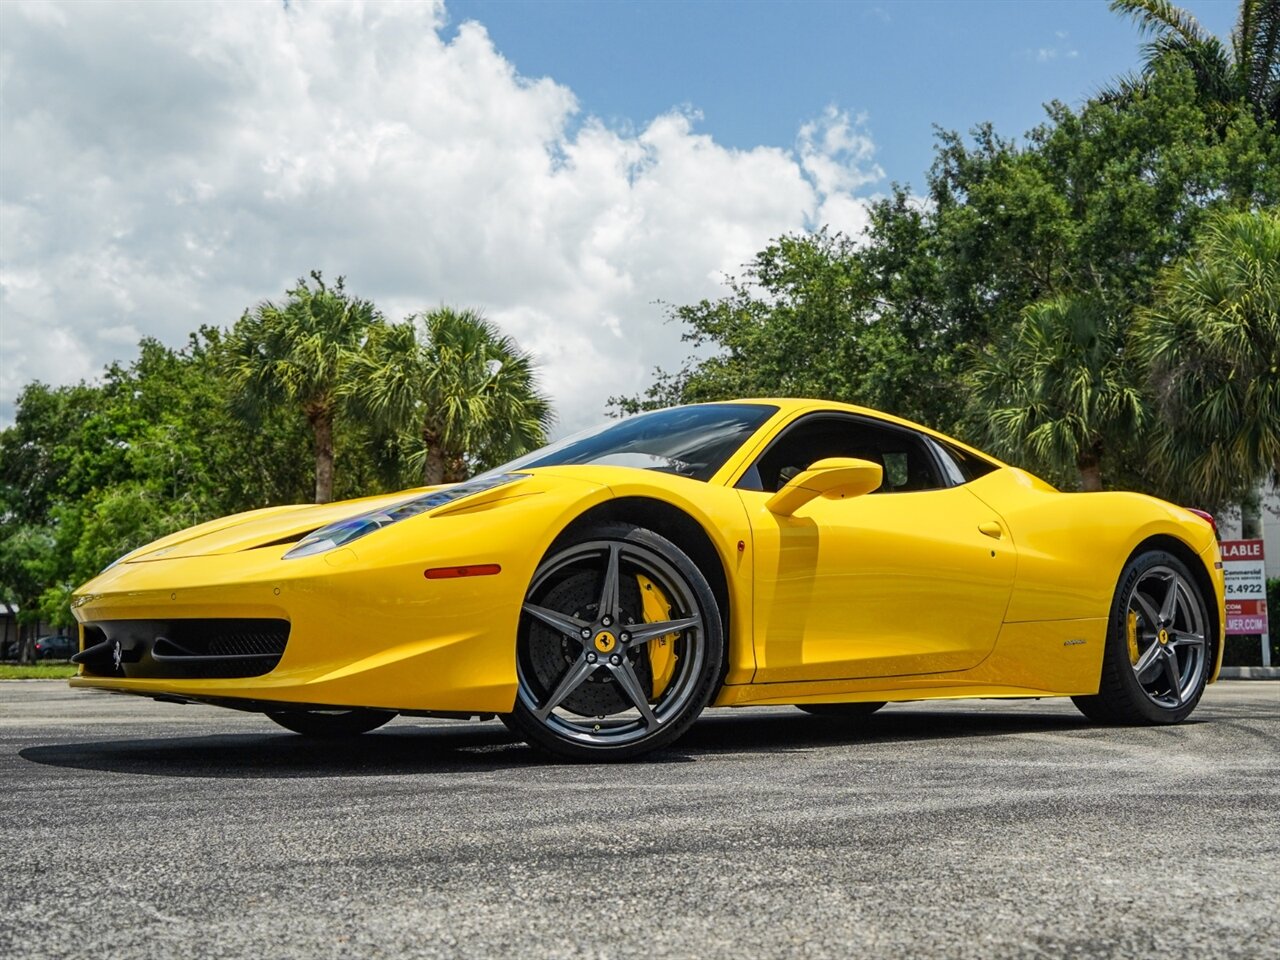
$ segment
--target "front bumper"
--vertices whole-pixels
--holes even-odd
[[[71,680],[71,686],[192,700],[372,707],[393,710],[464,712],[507,712],[515,702],[516,678],[513,644],[527,572],[518,556],[509,557],[498,575],[437,580],[423,578],[423,562],[368,563],[347,548],[301,560],[282,562],[280,546],[220,555],[127,563],[114,567],[86,586],[75,599],[74,612],[81,625],[81,649],[102,637],[96,628],[121,622],[170,624],[208,619],[240,618],[246,621],[287,621],[289,638],[274,668],[259,676],[219,677],[137,676],[150,661],[147,649],[125,653],[137,658],[118,669],[97,659]]]

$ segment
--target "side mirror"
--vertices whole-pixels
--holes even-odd
[[[766,502],[767,510],[779,516],[791,516],[799,508],[818,496],[834,499],[858,497],[879,488],[883,480],[883,468],[878,464],[865,460],[850,458],[827,458],[816,462],[786,484]]]

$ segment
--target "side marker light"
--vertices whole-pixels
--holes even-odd
[[[500,564],[482,564],[478,565],[432,568],[423,571],[425,578],[430,580],[458,578],[480,576],[491,576],[500,573],[501,569]]]

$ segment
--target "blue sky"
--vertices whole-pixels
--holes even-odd
[[[23,383],[92,380],[110,361],[130,361],[142,336],[180,347],[200,325],[225,326],[313,269],[338,276],[395,321],[442,304],[479,309],[536,356],[565,433],[600,420],[608,396],[643,391],[655,367],[678,368],[689,352],[666,307],[723,295],[725,282],[775,237],[823,226],[859,237],[873,202],[896,179],[920,190],[932,154],[933,124],[964,130],[986,119],[1010,137],[1039,123],[1047,99],[1079,103],[1110,78],[1139,64],[1139,32],[1100,2],[675,3],[448,0],[425,2],[0,2],[0,426],[10,421]],[[1194,0],[1188,5],[1215,33],[1229,32],[1236,5]]]
[[[934,125],[963,130],[988,119],[1005,135],[1021,134],[1042,120],[1042,104],[1056,98],[1077,105],[1109,78],[1136,67],[1141,39],[1135,24],[1109,11],[1106,0],[1007,0],[993,3],[962,0],[846,0],[643,2],[636,0],[452,0],[448,6],[451,27],[468,18],[483,22],[498,49],[527,77],[549,76],[573,89],[585,111],[615,125],[639,124],[675,106],[689,105],[703,115],[697,127],[725,145],[741,148],[792,142],[798,125],[830,104],[867,116],[867,128],[877,146],[877,158],[890,179],[921,185],[931,158]],[[1208,29],[1225,37],[1233,26],[1238,5],[1232,0],[1180,2]]]

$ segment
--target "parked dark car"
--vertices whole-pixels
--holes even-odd
[[[58,659],[63,660],[68,659],[76,652],[77,644],[71,637],[58,635],[41,637],[36,640],[34,646],[36,659],[41,660]]]

